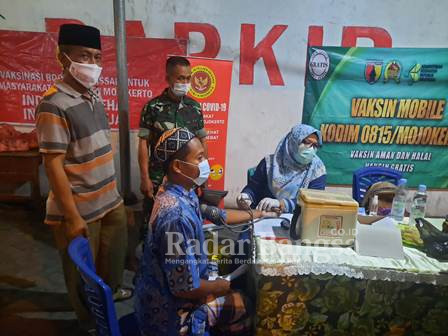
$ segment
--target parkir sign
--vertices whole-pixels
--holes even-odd
[[[257,42],[255,40],[256,24],[242,23],[240,29],[239,85],[252,85],[254,81],[254,68],[257,61],[262,60],[271,86],[284,86],[285,84],[273,47],[288,28],[288,25],[273,25],[269,31]],[[189,55],[193,57],[216,58],[221,50],[221,36],[217,27],[209,23],[181,22],[174,22],[174,38],[189,41],[191,33],[198,33],[202,35],[204,40],[203,50]],[[385,28],[356,26],[345,26],[342,32],[341,47],[355,47],[358,38],[366,38],[372,40],[374,47],[392,48],[392,38]],[[308,26],[308,46],[322,46],[324,41],[324,26]],[[127,33],[129,37],[146,37],[145,31],[141,21],[126,21]],[[47,32],[57,32],[61,24],[68,23],[84,23],[79,20],[67,19],[45,18]]]

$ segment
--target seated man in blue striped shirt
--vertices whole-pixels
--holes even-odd
[[[200,210],[198,198],[193,187],[201,185],[207,180],[210,170],[204,148],[199,138],[185,128],[174,128],[163,133],[155,147],[154,157],[163,164],[167,181],[158,192],[149,223],[151,230],[146,239],[144,251],[136,280],[135,311],[140,330],[143,335],[202,335],[206,327],[214,329],[225,335],[249,335],[251,320],[247,311],[248,303],[246,297],[239,292],[231,289],[229,281],[219,278],[213,280],[209,279],[207,253],[202,225],[203,221]]]

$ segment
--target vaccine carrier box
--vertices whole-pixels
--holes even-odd
[[[296,236],[300,239],[302,244],[344,246],[353,245],[356,230],[358,203],[348,195],[342,194],[332,193],[320,190],[306,189],[300,189],[298,197],[298,202],[297,213],[295,217],[297,223],[291,223],[295,226]]]

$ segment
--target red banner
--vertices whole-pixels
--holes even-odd
[[[56,58],[57,35],[48,33],[8,31],[0,30],[0,105],[2,109],[0,116],[0,122],[6,122],[16,124],[35,124],[35,109],[43,93],[53,84],[54,80],[61,77],[61,68]],[[166,85],[165,80],[165,63],[167,55],[172,54],[184,55],[186,50],[186,42],[182,40],[143,38],[127,38],[130,125],[131,129],[137,129],[141,110],[144,104],[153,97],[159,95]],[[112,128],[118,128],[118,115],[115,41],[113,36],[102,36],[103,70],[99,85]]]
[[[56,58],[57,36],[51,33],[25,32],[0,30],[0,105],[2,109],[0,116],[0,122],[24,125],[35,125],[35,109],[43,93],[53,84],[54,80],[61,77],[61,68]],[[213,59],[190,58],[192,66],[192,89],[189,94],[201,104],[208,136],[209,159],[212,171],[209,181],[210,188],[224,190],[228,109],[229,105],[232,69],[232,62]],[[127,37],[130,129],[138,129],[141,110],[145,103],[162,92],[166,86],[165,77],[165,64],[167,55],[184,55],[186,50],[185,40],[142,38],[131,38]],[[103,70],[99,85],[112,128],[118,128],[118,114],[115,37],[102,36]]]
[[[192,69],[191,89],[189,95],[200,103],[204,117],[205,127],[208,133],[207,140],[209,151],[209,160],[211,168],[211,174],[209,180],[209,187],[213,189],[224,190],[225,167],[226,161],[227,128],[232,70],[232,61],[219,60],[213,59],[189,58]]]

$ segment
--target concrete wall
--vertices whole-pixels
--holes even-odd
[[[190,22],[209,23],[218,30],[221,42],[218,58],[234,60],[234,69],[230,108],[227,153],[227,171],[226,188],[230,191],[229,202],[245,184],[247,168],[255,166],[262,156],[273,151],[281,137],[296,123],[301,119],[306,48],[309,25],[323,26],[324,32],[323,45],[340,45],[343,26],[365,26],[380,27],[386,30],[392,38],[393,47],[448,47],[448,23],[446,16],[448,1],[440,0],[383,0],[331,1],[327,0],[281,1],[255,0],[242,1],[234,0],[217,0],[211,1],[189,0],[182,1],[168,0],[130,0],[126,2],[127,20],[142,20],[147,37],[173,38],[175,22]],[[74,18],[98,27],[107,35],[113,35],[113,14],[112,1],[94,0],[63,1],[59,0],[25,0],[15,1],[1,0],[0,12],[7,20],[0,19],[0,29],[35,31],[45,31],[44,18]],[[255,44],[262,40],[275,25],[287,25],[286,29],[272,46],[284,85],[271,85],[264,63],[260,61],[255,65],[253,85],[240,85],[240,52],[242,24],[255,24]],[[429,213],[433,215],[444,215],[448,213],[447,197],[445,193],[431,191]],[[190,36],[190,53],[200,52],[205,44],[201,34],[193,32]],[[132,170],[133,189],[137,192],[139,182],[135,151],[133,151]],[[358,46],[372,46],[372,41],[368,39],[358,39]],[[135,133],[131,143],[135,144]]]

